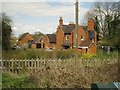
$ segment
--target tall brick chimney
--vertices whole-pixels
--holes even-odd
[[[63,26],[63,21],[62,17],[60,17],[59,22],[59,26]]]
[[[89,18],[88,21],[88,32],[90,32],[89,35],[92,36],[92,32],[94,37],[92,39],[91,37],[92,43],[96,43],[96,33],[94,29],[94,20],[91,18]]]
[[[88,30],[94,30],[94,20],[91,18],[89,18],[88,21]]]

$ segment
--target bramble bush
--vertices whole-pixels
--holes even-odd
[[[38,71],[31,73],[28,72],[27,74],[24,73],[16,74],[5,72],[3,72],[2,79],[2,87],[5,88],[77,88],[90,88],[91,83],[100,82],[113,82],[118,81],[118,63],[116,62],[111,64],[107,64],[103,62],[105,64],[100,64],[98,63],[90,65],[91,66],[87,65],[81,63],[80,60],[76,61],[72,60],[74,61],[68,61],[64,62],[64,61],[59,62],[55,62],[51,64],[49,63],[45,64],[47,65],[41,64]],[[86,61],[88,60],[84,60],[82,61]],[[97,61],[100,62],[101,60]],[[111,59],[110,63],[112,61]]]
[[[94,54],[86,54],[82,55],[81,59],[86,60],[90,60],[95,58],[97,56]]]
[[[67,59],[71,58],[72,60],[72,58],[81,59],[79,58],[88,60],[93,59],[102,59],[100,60],[107,59],[117,59],[118,57],[118,51],[115,51],[108,53],[100,49],[97,49],[97,53],[93,55],[91,54],[85,54],[81,55],[80,53],[75,51],[75,50],[70,49],[66,50],[60,50],[46,51],[42,49],[37,49],[39,50],[35,49],[29,49],[25,50],[14,50],[14,51],[12,50],[7,52],[3,51],[2,54],[2,58],[5,59],[38,59],[36,58],[43,59]]]
[[[37,82],[37,78],[32,76],[33,75],[25,75],[25,76],[13,74],[13,73],[4,72],[3,74],[2,72],[2,88],[37,88],[38,84]]]
[[[3,59],[33,59],[31,58],[36,59],[36,58],[43,59],[63,59],[72,58],[76,56],[77,55],[81,56],[80,55],[80,54],[75,53],[74,50],[68,49],[70,50],[55,50],[51,51],[39,50],[29,49],[31,50],[27,49],[29,50],[19,50],[4,52],[6,51],[1,52],[4,53],[2,55]]]

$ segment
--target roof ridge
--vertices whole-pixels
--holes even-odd
[[[26,34],[28,34],[32,36],[29,32],[28,32],[21,34],[21,36],[19,37],[19,41],[23,39],[24,38]]]

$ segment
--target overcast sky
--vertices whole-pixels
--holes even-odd
[[[45,34],[47,34],[55,32],[58,25],[59,17],[62,16],[64,21],[63,20],[64,24],[68,24],[70,21],[75,22],[75,4],[74,0],[69,0],[69,2],[65,0],[49,0],[49,3],[48,0],[44,0],[44,2],[40,0],[37,0],[33,2],[30,0],[31,2],[28,2],[24,0],[9,0],[9,3],[8,0],[3,1],[5,2],[1,2],[2,4],[2,11],[4,12],[12,19],[13,23],[12,25],[13,33],[16,36],[18,36],[23,33],[28,32],[32,34],[37,31],[39,31]],[[94,6],[94,2],[97,0],[84,0],[84,3],[83,0],[79,0],[82,1],[79,4],[79,23],[81,24],[85,23],[87,19],[86,18],[85,16],[87,11],[93,8]],[[119,0],[115,0],[117,1]]]

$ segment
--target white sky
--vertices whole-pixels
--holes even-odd
[[[7,15],[11,18],[13,22],[12,26],[13,30],[13,34],[16,36],[20,36],[18,35],[27,32],[31,33],[31,34],[35,32],[35,31],[39,31],[45,34],[50,33],[51,33],[55,32],[58,25],[58,21],[60,16],[62,16],[65,24],[69,23],[69,21],[75,21],[75,8],[74,1],[76,0],[44,0],[44,2],[41,0],[29,0],[29,1],[29,3],[27,0],[9,0],[9,3],[8,0],[3,0],[5,1],[0,1],[2,5],[2,8],[0,8],[4,13],[5,11]],[[79,15],[79,23],[84,23],[86,19],[85,16],[87,11],[91,9],[94,5],[94,3],[96,0],[79,0],[82,3],[79,3],[79,10],[80,8]],[[111,1],[116,1],[114,0],[108,0]],[[98,0],[96,1],[101,1],[103,0]],[[34,2],[30,2],[31,1],[33,1]],[[119,0],[115,0],[117,1]],[[84,3],[82,2],[84,1]]]

